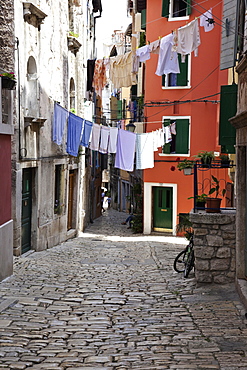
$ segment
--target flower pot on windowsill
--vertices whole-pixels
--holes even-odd
[[[205,210],[205,207],[206,201],[196,201],[196,207],[200,210]]]
[[[230,160],[226,161],[221,161],[221,168],[229,168],[230,166]]]
[[[207,207],[206,208],[206,213],[219,213],[221,212],[220,209],[221,200],[223,199],[220,198],[207,198],[206,203]]]
[[[192,168],[188,167],[189,168],[185,168],[183,169],[184,175],[191,175],[192,173]]]
[[[2,84],[2,88],[4,89],[13,90],[15,88],[16,82],[16,81],[6,76],[1,76]]]

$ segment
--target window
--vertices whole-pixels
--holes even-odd
[[[190,56],[186,55],[185,58],[185,62],[181,62],[181,56],[182,55],[178,54],[179,65],[180,69],[180,73],[178,74],[173,73],[167,74],[162,76],[162,87],[165,88],[187,87],[190,87]]]
[[[163,0],[162,3],[162,17],[173,18],[184,17],[188,17],[191,13],[191,0]]]
[[[173,116],[174,117],[163,117],[163,124],[165,128],[166,137],[167,139],[169,135],[169,142],[163,146],[163,154],[174,154],[179,155],[177,154],[184,155],[189,154],[190,130],[190,117],[185,116],[181,116],[177,117]]]

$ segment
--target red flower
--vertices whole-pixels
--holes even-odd
[[[176,160],[176,162],[179,162],[180,161],[180,157],[177,157]]]
[[[171,166],[170,169],[171,171],[175,171],[175,166]]]

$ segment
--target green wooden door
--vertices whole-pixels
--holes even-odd
[[[173,227],[172,223],[173,207],[173,189],[170,187],[154,187],[153,194],[153,229],[156,231],[171,231]]]
[[[22,253],[24,253],[31,249],[31,227],[32,205],[32,170],[30,169],[24,169],[23,171],[22,188],[22,244],[21,242],[22,248]]]

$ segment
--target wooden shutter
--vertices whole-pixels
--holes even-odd
[[[162,3],[162,17],[166,17],[167,19],[169,16],[169,10],[170,0],[163,0]]]
[[[180,73],[178,74],[177,75],[177,86],[187,86],[188,84],[188,55],[185,56],[185,61],[183,64],[181,61],[181,56],[182,55],[178,54],[179,65],[180,69]]]
[[[227,69],[235,66],[237,53],[238,25],[238,19],[240,4],[240,0],[225,0],[223,3],[223,9],[222,30],[221,45],[220,68],[222,70]]]
[[[117,100],[117,118],[118,120],[122,119],[122,100]]]
[[[189,152],[189,119],[175,119],[176,121],[176,153],[181,154],[188,154]]]
[[[231,124],[228,120],[236,114],[237,108],[237,93],[238,85],[227,85],[225,86],[221,86],[220,110],[220,115],[219,138],[219,143],[222,147],[222,152],[235,153],[235,148],[234,146],[236,142],[236,130]]]
[[[141,11],[141,29],[145,30],[146,28],[146,9],[145,9]]]
[[[186,0],[187,2],[187,15],[190,15],[192,11],[191,4],[191,0]]]
[[[169,143],[165,144],[164,143],[162,150],[163,153],[166,154],[170,154],[171,144]],[[163,124],[165,127],[170,125],[170,121],[172,120],[169,119],[164,119]]]

